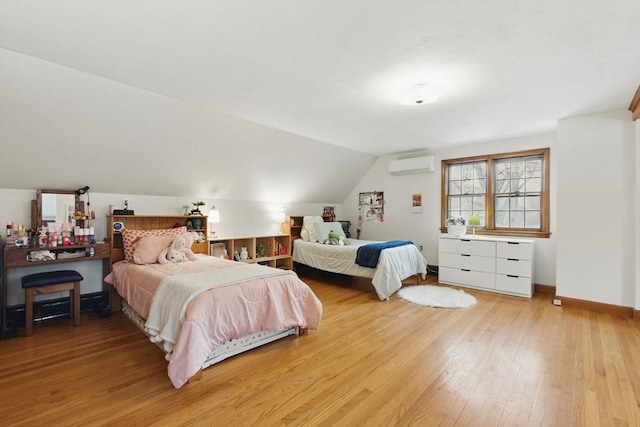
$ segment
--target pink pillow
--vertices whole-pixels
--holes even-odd
[[[126,229],[128,228],[122,229],[123,245],[125,260],[131,262],[133,261],[134,244],[141,238],[147,236],[175,236],[186,232],[187,230],[186,226],[182,226],[170,229],[158,229],[146,230]]]
[[[165,236],[145,236],[140,238],[133,246],[133,262],[136,264],[152,264],[157,262],[160,252],[170,246],[175,237],[176,236],[170,235]]]

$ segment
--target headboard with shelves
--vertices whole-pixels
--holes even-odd
[[[109,235],[109,242],[111,249],[111,264],[124,259],[124,252],[122,235],[119,229],[152,230],[155,229],[167,229],[174,228],[178,226],[187,226],[188,231],[202,232],[205,238],[203,242],[197,242],[193,244],[191,249],[195,253],[208,254],[208,245],[206,239],[208,235],[208,225],[207,216],[194,215],[107,215],[107,228]]]

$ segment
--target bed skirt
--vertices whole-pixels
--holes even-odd
[[[297,333],[297,326],[280,331],[261,331],[236,339],[231,339],[214,349],[202,366],[203,369],[222,361],[233,356],[280,339]],[[122,300],[122,313],[128,318],[147,336],[149,336],[145,331],[144,325],[146,321],[141,317],[128,305],[126,301]],[[162,344],[155,344],[164,352]]]

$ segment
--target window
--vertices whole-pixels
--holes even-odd
[[[446,232],[446,219],[454,217],[462,217],[468,220],[471,215],[475,215],[481,220],[475,231],[480,234],[517,235],[533,237],[549,237],[549,148],[512,153],[506,153],[457,159],[442,160],[442,207],[441,230]]]

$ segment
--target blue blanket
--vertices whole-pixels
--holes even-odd
[[[413,241],[394,240],[390,241],[369,244],[358,247],[355,263],[361,266],[373,268],[377,266],[379,257],[382,250],[384,249],[413,244]]]

